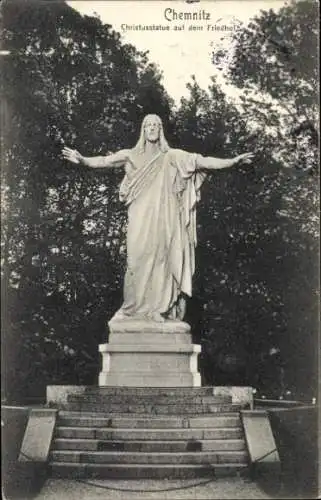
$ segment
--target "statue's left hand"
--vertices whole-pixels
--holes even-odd
[[[254,157],[254,153],[245,153],[236,157],[236,163],[239,164],[241,163],[246,164],[251,164]]]

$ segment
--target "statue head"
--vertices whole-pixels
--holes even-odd
[[[168,144],[165,138],[164,133],[163,126],[161,118],[157,115],[153,114],[149,114],[144,117],[142,122],[139,140],[134,148],[140,152],[140,153],[144,152],[145,148],[146,142],[158,143],[161,151],[164,152],[168,151],[170,149]]]

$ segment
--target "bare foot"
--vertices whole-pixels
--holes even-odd
[[[159,313],[155,312],[153,313],[151,313],[148,315],[149,319],[150,319],[156,322],[163,322],[161,323],[165,322],[165,318]]]
[[[126,316],[122,310],[120,310],[116,312],[112,319],[112,321],[120,321],[125,320],[130,318],[127,314]]]

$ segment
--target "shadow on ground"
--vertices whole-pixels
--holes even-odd
[[[47,478],[47,471],[45,466],[38,467],[33,464],[20,464],[16,462],[10,462],[12,463],[3,464],[2,481],[2,493],[4,500],[30,500],[36,497],[43,487]]]

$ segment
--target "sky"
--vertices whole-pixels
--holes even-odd
[[[285,5],[285,1],[275,0],[220,0],[205,0],[191,4],[184,1],[169,0],[165,1],[151,0],[140,1],[126,0],[97,1],[93,0],[73,0],[66,3],[84,15],[98,15],[103,23],[110,24],[120,33],[124,42],[133,44],[138,50],[149,51],[149,59],[160,67],[163,73],[163,82],[167,91],[177,104],[182,96],[188,96],[186,84],[194,73],[201,88],[207,88],[210,83],[210,77],[216,75],[219,82],[223,83],[222,75],[212,62],[212,52],[223,46],[228,48],[230,37],[231,29],[235,30],[247,24],[249,20],[263,10],[273,9],[277,10]],[[146,31],[127,29],[133,25],[156,25],[169,26],[169,31]],[[175,19],[181,13],[193,13],[202,19],[197,20],[181,19]],[[239,93],[236,89],[224,87],[225,92],[236,98]],[[184,27],[179,30],[174,27]]]

